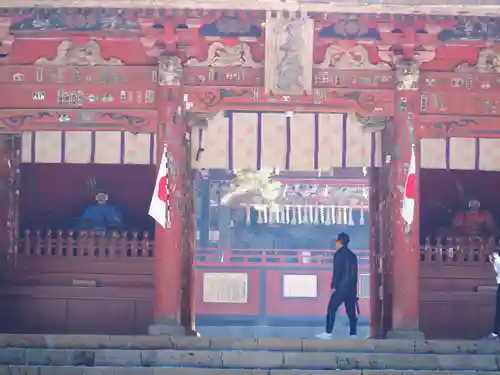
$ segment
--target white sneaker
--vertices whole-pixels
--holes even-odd
[[[350,338],[356,338],[359,336],[355,335],[350,335]]]
[[[316,338],[323,340],[327,340],[332,339],[332,334],[330,333],[323,332],[323,333],[316,335]]]
[[[491,333],[483,339],[488,340],[498,340],[499,338],[499,336],[498,335],[494,333]]]

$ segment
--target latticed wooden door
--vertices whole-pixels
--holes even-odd
[[[20,163],[20,159],[21,155],[20,150],[21,141],[20,136],[9,134],[0,134],[0,253],[3,260],[14,260],[18,250],[19,232],[19,211],[18,207],[19,201]]]

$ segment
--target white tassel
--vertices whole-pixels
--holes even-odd
[[[361,207],[360,218],[360,225],[364,225],[365,224],[364,211],[364,207]]]
[[[290,224],[291,223],[290,212],[290,208],[289,206],[285,206],[285,218],[286,224]]]
[[[258,215],[257,222],[258,224],[262,224],[263,222],[263,212],[260,210],[258,210]]]
[[[350,226],[354,226],[353,213],[353,208],[348,208],[348,214],[349,218],[348,225]]]
[[[318,207],[316,205],[314,208],[314,219],[313,221],[314,225],[319,225],[319,211],[320,211]]]
[[[297,224],[299,224],[299,225],[303,223],[302,212],[302,208],[301,206],[297,206]]]
[[[332,225],[332,208],[330,207],[326,207],[326,213],[325,211],[326,216],[325,225]]]
[[[267,224],[269,220],[268,209],[269,208],[265,207],[263,213],[263,223],[266,223]]]
[[[251,207],[248,205],[246,205],[246,225],[250,225],[251,223]]]
[[[303,213],[301,208],[301,211],[300,209],[302,216],[301,224],[308,224],[310,223],[308,215],[308,207],[306,206],[303,207]]]
[[[325,224],[325,207],[322,205],[321,205],[319,210],[320,222],[321,224]]]
[[[332,223],[333,225],[337,224],[337,220],[338,218],[336,210],[336,207],[334,206],[332,206],[331,211]]]
[[[342,223],[345,225],[349,224],[348,223],[348,218],[347,207],[342,207]]]
[[[292,206],[292,212],[291,225],[297,225],[297,209],[294,209]]]

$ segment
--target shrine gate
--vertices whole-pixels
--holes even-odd
[[[0,124],[2,131],[1,216],[6,223],[2,232],[1,330],[17,331],[132,333],[178,333],[194,329],[196,289],[193,264],[195,259],[194,181],[205,169],[240,170],[319,171],[354,168],[369,170],[369,211],[355,206],[370,217],[371,332],[375,336],[477,337],[488,332],[494,297],[488,290],[495,281],[486,260],[488,252],[498,244],[495,238],[477,242],[453,238],[443,239],[421,229],[427,219],[439,216],[426,201],[427,197],[447,198],[436,191],[438,179],[443,185],[455,170],[498,173],[500,166],[500,132],[498,105],[500,86],[500,21],[497,7],[474,5],[459,7],[435,6],[424,0],[415,5],[395,3],[374,5],[278,1],[224,4],[209,1],[154,5],[145,0],[130,8],[119,0],[100,2],[89,0],[79,8],[60,8],[59,0],[3,2],[0,13]],[[125,206],[130,229],[105,236],[72,229],[71,221],[78,216],[99,188],[110,191],[110,200]],[[170,178],[171,229],[156,226],[146,217],[158,165],[165,142],[173,162]],[[404,188],[413,149],[415,156],[419,184],[412,224],[406,226],[401,214]],[[485,318],[471,319],[467,314],[477,306]],[[480,185],[489,178],[469,178],[487,191],[492,186]]]

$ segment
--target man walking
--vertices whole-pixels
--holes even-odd
[[[333,264],[333,275],[331,283],[332,292],[328,306],[326,320],[326,332],[315,336],[320,339],[331,339],[337,310],[341,304],[344,304],[347,316],[348,316],[350,325],[350,336],[355,338],[357,329],[357,293],[358,271],[358,263],[357,256],[347,247],[350,240],[349,236],[345,233],[340,233],[337,238],[336,245],[337,251],[335,252]]]
[[[498,339],[500,332],[500,256],[498,252],[494,252],[490,257],[490,261],[493,265],[496,276],[497,287],[496,294],[496,303],[494,323],[493,327],[493,331],[488,338],[494,339]]]

